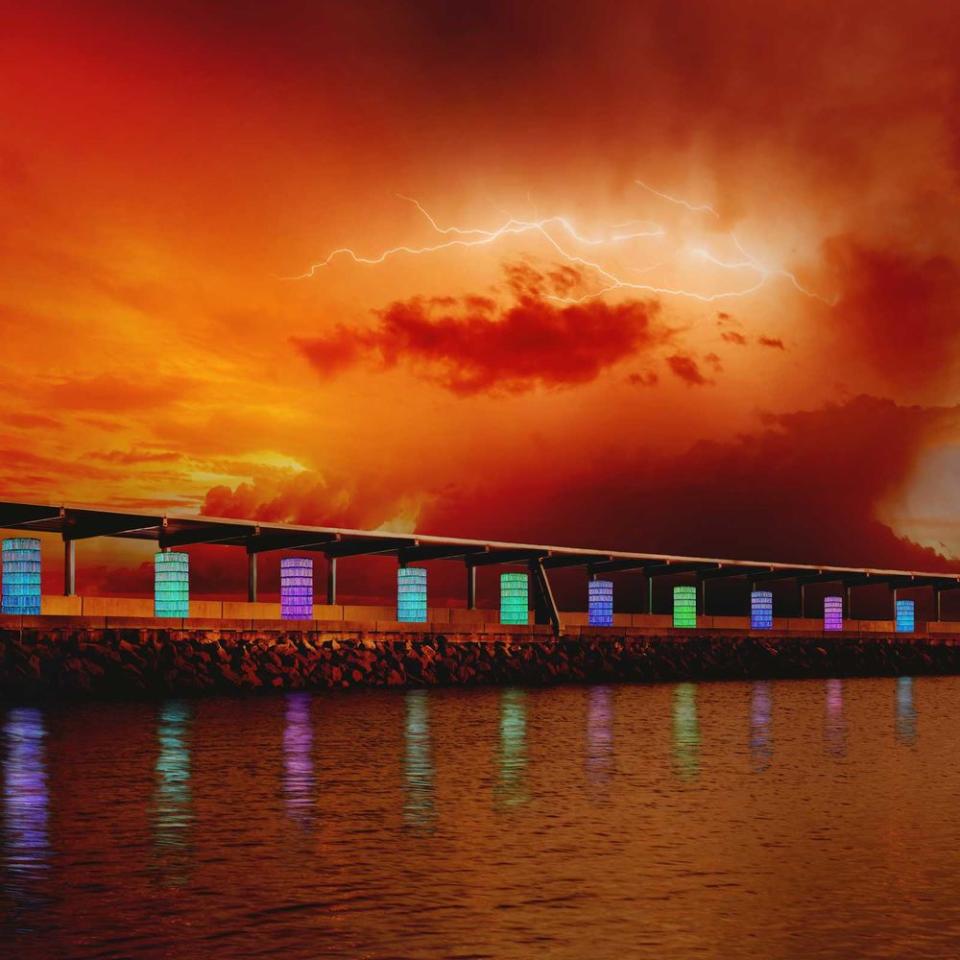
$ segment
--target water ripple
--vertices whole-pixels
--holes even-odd
[[[960,863],[960,774],[954,743],[960,712],[960,678],[865,680],[378,692],[38,708],[7,708],[0,712],[2,773],[0,955],[29,960],[53,957],[179,960],[255,957],[493,959],[653,957],[764,960],[772,958],[955,958],[960,937],[960,910],[952,891]]]

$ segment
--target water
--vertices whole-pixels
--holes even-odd
[[[960,955],[960,678],[889,679],[391,692],[44,708],[0,708],[2,772],[0,955],[11,958],[474,957],[511,958],[951,958]]]

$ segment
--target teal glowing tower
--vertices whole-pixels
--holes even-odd
[[[422,623],[427,621],[427,570],[423,568],[407,567],[400,567],[397,572],[397,621],[402,622],[409,622]]]
[[[589,580],[588,585],[588,621],[590,626],[613,626],[613,582],[608,580]]]
[[[915,632],[915,602],[912,600],[897,600],[895,604],[895,628],[896,632]]]
[[[697,588],[693,586],[678,585],[673,588],[673,627],[678,628],[696,628],[697,616]]]
[[[154,612],[156,617],[169,617],[184,618],[189,616],[189,555],[182,552],[162,552],[155,554],[154,560],[155,571],[154,584]]]
[[[528,623],[528,575],[521,573],[502,573],[500,579],[500,624],[518,625]]]
[[[5,538],[2,543],[2,613],[18,615],[39,615],[41,602],[41,555],[39,538]]]

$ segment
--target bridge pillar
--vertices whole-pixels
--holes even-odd
[[[799,587],[800,613],[799,615],[800,619],[805,619],[806,615],[806,583],[800,582]]]
[[[853,589],[851,585],[847,585],[845,589],[846,618],[853,619],[852,607]]]
[[[654,577],[648,575],[646,576],[647,584],[647,613],[652,616],[654,612]]]
[[[71,539],[64,538],[64,596],[74,596],[76,593],[76,564],[75,541]]]
[[[700,596],[700,615],[707,616],[707,579],[700,579],[700,588],[699,592]]]
[[[327,556],[327,588],[326,592],[327,596],[326,601],[327,605],[335,605],[337,601],[337,558],[333,556]]]
[[[257,553],[248,548],[247,594],[249,602],[253,603],[257,602],[258,592],[258,566]]]
[[[467,584],[467,608],[471,610],[475,610],[477,606],[476,592],[477,582],[476,566],[468,563],[465,565]]]

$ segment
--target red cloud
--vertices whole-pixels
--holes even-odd
[[[656,302],[630,301],[614,305],[597,300],[574,303],[557,302],[550,297],[570,293],[579,281],[579,274],[568,266],[544,275],[525,266],[507,268],[508,286],[514,299],[505,309],[487,297],[414,298],[395,302],[377,313],[379,323],[372,331],[340,327],[332,334],[293,341],[319,373],[330,375],[372,357],[388,368],[409,359],[448,390],[462,395],[501,390],[520,392],[539,386],[562,387],[592,381],[604,370],[629,357],[667,342],[672,331],[655,323],[660,309]]]
[[[667,363],[673,373],[679,378],[691,386],[699,386],[711,384],[710,380],[703,375],[696,361],[691,356],[676,354],[666,358]]]
[[[759,345],[776,349],[785,350],[786,348],[782,339],[780,338],[774,338],[766,336],[760,336],[757,341]]]
[[[64,379],[45,387],[41,392],[44,402],[56,409],[108,412],[154,409],[169,405],[173,401],[189,395],[192,391],[192,383],[184,378],[124,377],[103,373],[87,378]]]
[[[224,485],[213,487],[206,494],[200,512],[205,515],[313,525],[326,525],[350,528],[370,528],[379,526],[397,514],[404,497],[411,496],[413,492],[396,475],[374,476],[366,474],[359,479],[322,477],[315,473],[304,473],[240,484],[234,490]]]
[[[180,453],[171,451],[138,449],[128,450],[95,451],[89,455],[91,459],[95,459],[103,462],[127,465],[146,463],[175,462],[181,459]]]

